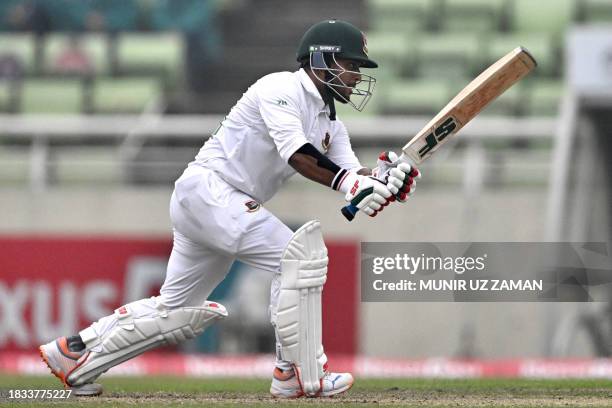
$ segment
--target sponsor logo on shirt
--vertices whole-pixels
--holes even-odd
[[[330,137],[331,139],[329,132],[326,132],[324,137],[321,143],[323,149],[325,154],[329,150],[330,144]]]
[[[247,208],[247,212],[255,212],[259,210],[261,206],[260,203],[257,202],[253,200],[250,200],[244,203]]]

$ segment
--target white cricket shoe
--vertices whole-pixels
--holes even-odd
[[[65,387],[72,389],[75,396],[96,396],[101,394],[103,390],[101,384],[95,383],[85,384],[81,386],[73,387],[68,384],[66,379],[70,373],[87,359],[88,353],[84,350],[79,352],[71,351],[68,346],[68,342],[66,337],[60,337],[60,338],[39,347],[40,356],[49,368],[52,374],[61,380]]]
[[[298,398],[305,395],[293,369],[285,371],[275,367],[270,391],[273,396],[277,398]],[[350,373],[333,373],[326,370],[324,375],[321,380],[322,390],[315,396],[322,397],[331,397],[337,394],[343,393],[352,387],[354,380]]]

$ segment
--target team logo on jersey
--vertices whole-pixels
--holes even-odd
[[[247,208],[247,212],[254,212],[259,210],[261,206],[260,203],[257,202],[253,200],[250,200],[244,203]]]
[[[329,149],[330,145],[330,141],[331,137],[328,131],[327,133],[326,131],[325,136],[321,143],[323,149],[326,154]]]

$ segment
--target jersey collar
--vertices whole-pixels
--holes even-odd
[[[326,105],[317,88],[311,79],[303,68],[300,68],[297,72],[298,77],[302,85],[306,91],[316,99],[318,103],[318,107],[321,111],[325,110],[329,114],[329,107]]]
[[[323,104],[324,104],[323,100],[318,90],[312,80],[303,68],[300,68],[297,74],[300,81],[305,90]]]

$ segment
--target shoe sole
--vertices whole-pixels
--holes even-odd
[[[39,352],[40,356],[43,361],[47,366],[53,375],[59,379],[63,384],[65,389],[71,389],[73,394],[76,396],[83,396],[87,397],[94,396],[98,396],[102,394],[103,390],[102,385],[97,383],[85,384],[81,386],[71,387],[66,381],[66,376],[62,373],[54,370],[44,349],[44,346],[39,346]]]
[[[71,387],[72,393],[73,395],[79,397],[79,396],[84,397],[92,397],[101,395],[103,391],[102,385],[98,383],[89,383],[81,386]]]
[[[337,395],[345,392],[349,390],[354,385],[354,381],[343,388],[333,391],[329,393],[322,393],[313,397],[331,398]],[[270,390],[271,395],[275,398],[282,399],[296,399],[306,396],[303,392],[297,395],[293,396],[288,396],[280,394],[275,394]]]
[[[70,386],[66,383],[65,375],[63,373],[55,371],[50,363],[43,346],[39,346],[39,353],[41,358],[50,370],[52,374],[58,378],[66,388]]]

